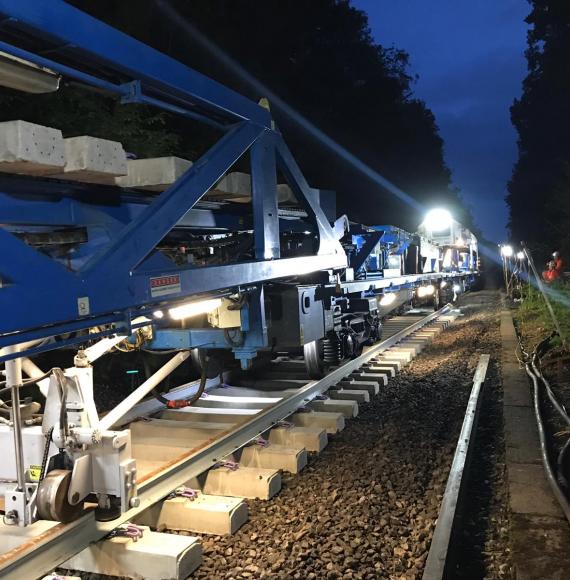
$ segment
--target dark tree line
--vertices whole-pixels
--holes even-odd
[[[348,0],[193,0],[172,0],[171,5],[188,21],[267,86],[321,129],[366,163],[426,205],[445,204],[465,223],[470,220],[458,192],[450,183],[450,173],[444,162],[442,142],[433,115],[423,102],[413,96],[414,79],[410,73],[408,55],[402,50],[382,47],[374,42],[369,29],[366,14],[352,7]],[[54,97],[39,97],[50,104],[44,107],[30,106],[13,97],[10,113],[27,106],[28,119],[50,123],[72,134],[88,133],[120,139],[130,151],[142,155],[175,153],[193,160],[206,149],[213,136],[202,127],[136,106],[119,107],[113,100],[90,94],[86,98],[77,88],[69,87],[63,90],[65,104],[59,107]],[[277,122],[312,186],[337,190],[339,210],[348,213],[353,219],[367,223],[389,223],[414,229],[422,217],[352,168],[312,138],[278,111],[274,110]],[[158,2],[151,0],[72,0],[76,6],[256,100],[262,97],[232,70],[219,62],[192,37],[170,20]]]
[[[566,256],[570,256],[570,5],[567,0],[529,0],[532,8],[527,20],[530,25],[526,55],[528,63],[528,75],[524,81],[522,97],[511,108],[512,121],[519,134],[519,157],[509,186],[510,226],[514,240],[523,240],[538,252],[541,257],[555,249],[560,249]]]

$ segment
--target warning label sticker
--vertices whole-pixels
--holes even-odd
[[[178,293],[181,292],[180,274],[176,274],[174,275],[163,276],[150,278],[150,288],[152,298]]]
[[[39,481],[39,480],[41,473],[41,466],[39,465],[30,465],[29,468],[29,474],[30,480],[35,482]]]

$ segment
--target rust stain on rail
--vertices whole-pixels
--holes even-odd
[[[202,449],[210,445],[216,441],[230,434],[235,430],[236,424],[232,424],[232,427],[219,433],[218,436],[207,439],[197,446],[190,449],[186,452],[174,458],[159,468],[147,473],[139,479],[137,481],[137,485],[142,483],[160,474],[174,466],[180,462],[191,457],[193,455]]]
[[[74,527],[75,522],[88,516],[95,509],[94,506],[85,509],[81,517],[71,523],[66,524],[60,523],[49,529],[26,541],[11,550],[0,555],[0,567],[10,562],[10,561],[23,556],[28,551],[30,551],[54,537],[58,536],[66,530]]]

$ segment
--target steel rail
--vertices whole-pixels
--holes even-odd
[[[452,305],[448,304],[439,310],[414,323],[385,340],[371,347],[367,352],[337,368],[321,379],[309,382],[295,393],[253,417],[251,421],[228,430],[220,437],[199,449],[184,455],[163,470],[143,481],[139,486],[138,494],[139,504],[111,522],[96,522],[91,513],[68,525],[60,524],[12,552],[13,559],[5,558],[11,554],[0,555],[0,577],[8,579],[18,579],[37,576],[49,572],[93,542],[102,539],[114,529],[131,520],[145,510],[164,498],[176,488],[211,468],[217,461],[234,452],[296,411],[299,407],[321,394],[372,359],[400,342],[420,329],[451,311]],[[193,390],[196,385],[192,383],[180,389]]]
[[[376,289],[389,289],[392,287],[411,285],[421,282],[430,282],[447,279],[464,278],[477,275],[478,271],[466,271],[462,272],[443,272],[420,274],[415,274],[382,278],[369,277],[363,280],[358,280],[351,282],[347,282],[343,283],[343,288],[346,288],[348,292],[364,291],[372,286]]]
[[[459,498],[465,482],[465,475],[476,432],[481,395],[490,358],[489,354],[482,354],[480,358],[473,380],[473,384],[458,442],[446,486],[423,575],[423,580],[441,580],[444,576],[448,562],[450,544],[457,513]]]

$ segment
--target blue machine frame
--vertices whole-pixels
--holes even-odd
[[[402,229],[392,226],[387,225],[365,226],[353,225],[350,229],[350,234],[355,242],[358,249],[357,253],[352,256],[349,261],[349,265],[353,270],[355,274],[363,268],[366,261],[380,243],[383,248],[384,258],[386,258],[389,251],[394,255],[403,255],[410,245],[412,241],[412,235]]]
[[[155,198],[142,200],[114,188],[111,193],[122,203],[90,203],[83,187],[71,184],[4,176],[0,182],[0,243],[4,258],[0,264],[0,347],[112,323],[118,328],[130,329],[133,318],[149,312],[163,302],[175,302],[191,296],[321,270],[347,267],[346,258],[333,230],[279,133],[272,128],[269,111],[201,74],[98,21],[60,0],[0,0],[0,50],[88,84],[122,96],[123,101],[145,103],[216,125],[225,135],[167,190]],[[216,219],[206,210],[195,209],[195,205],[232,165],[249,150],[251,161],[255,262],[199,268],[177,266],[155,250],[157,244],[176,226],[215,223]],[[109,238],[74,271],[32,248],[8,230],[21,224],[47,226],[104,226]],[[281,259],[280,254],[276,178],[278,168],[285,176],[314,225],[319,242],[316,255]],[[176,276],[180,289],[159,300],[151,294],[151,278]]]
[[[382,273],[365,267],[371,253],[381,251],[385,255],[402,255],[412,242],[413,235],[391,226],[350,226],[348,232],[356,249],[348,258],[340,241],[348,222],[333,228],[279,132],[274,128],[269,111],[235,92],[59,0],[0,0],[0,50],[119,97],[123,103],[143,103],[215,126],[224,135],[170,187],[158,196],[121,188],[0,174],[0,247],[3,257],[0,266],[0,347],[25,343],[20,354],[31,355],[43,350],[85,342],[85,335],[73,333],[99,327],[89,338],[133,331],[133,319],[200,295],[225,294],[247,288],[249,299],[242,309],[243,342],[239,345],[228,344],[222,328],[174,329],[159,323],[151,348],[230,348],[244,366],[269,342],[264,307],[264,282],[323,271],[363,273],[365,279],[342,281],[342,293],[364,296],[405,289],[459,275],[468,279],[472,272],[418,274],[382,278]],[[253,231],[253,259],[230,264],[203,266],[177,265],[156,248],[172,230],[187,229],[199,232]],[[250,159],[252,208],[212,208],[201,199],[246,152]],[[308,228],[317,245],[309,255],[281,257],[280,227],[286,222],[277,202],[277,172],[284,176],[303,212],[302,220],[287,222],[288,231],[303,235]],[[35,249],[17,234],[24,229],[82,228],[87,231],[87,242],[81,245],[66,264]],[[152,292],[155,280],[174,280],[166,292]],[[41,339],[59,335],[61,341],[36,343]],[[17,356],[0,351],[0,361]]]

